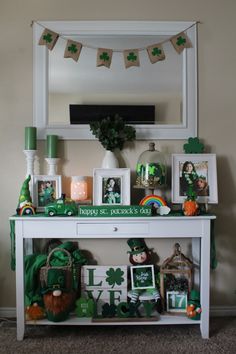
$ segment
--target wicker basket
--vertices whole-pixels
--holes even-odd
[[[46,310],[47,318],[51,321],[56,322],[63,321],[69,316],[69,312],[73,309],[75,303],[77,288],[76,284],[75,279],[78,280],[78,268],[74,267],[73,264],[71,255],[66,249],[60,248],[55,248],[48,254],[46,265],[40,269],[40,282],[42,290],[45,309]],[[64,266],[51,266],[50,261],[53,253],[57,251],[61,251],[65,253],[68,257],[68,264]],[[60,295],[58,295],[58,289],[59,291]]]

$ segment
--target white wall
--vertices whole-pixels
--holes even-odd
[[[1,164],[1,211],[0,234],[0,282],[1,286],[0,307],[8,307],[15,306],[15,274],[10,269],[10,242],[8,217],[15,212],[20,188],[26,172],[26,165],[22,151],[24,147],[24,127],[32,124],[32,30],[30,26],[31,20],[91,20],[95,19],[106,20],[187,20],[200,20],[198,35],[199,39],[199,136],[206,146],[208,152],[217,153],[218,161],[219,205],[213,209],[218,215],[215,231],[218,260],[218,267],[211,275],[212,305],[230,306],[235,304],[236,298],[235,261],[236,239],[235,235],[236,223],[236,181],[235,170],[236,166],[235,143],[236,120],[235,97],[236,88],[235,65],[236,50],[235,43],[235,24],[236,2],[232,0],[197,0],[145,0],[123,0],[115,1],[101,0],[97,2],[90,0],[73,0],[69,1],[57,0],[46,1],[30,0],[13,1],[1,0],[0,5],[0,138]],[[60,153],[62,157],[61,171],[64,175],[63,186],[65,192],[69,192],[69,176],[79,174],[91,176],[93,167],[98,167],[104,153],[100,143],[93,141],[68,141],[60,143]],[[138,157],[147,146],[147,142],[142,141],[126,148],[122,153],[122,162],[133,171]],[[185,141],[162,141],[156,145],[168,154],[182,152],[182,146]],[[171,245],[159,245],[155,249],[162,259],[170,255]],[[40,158],[41,174],[46,172],[44,161],[44,141],[38,144]],[[111,242],[106,249],[112,250]],[[124,244],[124,255],[128,249]]]

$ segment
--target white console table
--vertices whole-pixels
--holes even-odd
[[[25,318],[24,289],[24,259],[25,249],[30,249],[31,240],[36,239],[44,238],[82,239],[127,238],[135,237],[134,238],[142,237],[147,238],[188,238],[192,239],[193,262],[200,265],[199,283],[202,309],[201,320],[197,321],[191,320],[184,316],[170,315],[161,315],[158,321],[132,322],[115,322],[116,325],[160,325],[183,324],[199,324],[201,332],[203,338],[209,338],[209,296],[210,274],[210,236],[211,220],[216,217],[208,215],[206,216],[187,217],[181,216],[150,217],[134,218],[127,217],[105,218],[60,217],[45,217],[41,216],[21,217],[11,217],[10,219],[15,221],[16,257],[16,294],[17,316],[17,340],[23,340],[25,328],[25,324],[36,324],[32,321],[26,323]],[[56,323],[45,320],[37,321],[36,325],[97,325],[101,324],[93,321],[87,318],[77,318],[73,316],[66,321]],[[102,321],[102,325],[110,325],[114,323]]]

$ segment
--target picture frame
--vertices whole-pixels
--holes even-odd
[[[178,312],[185,313],[187,310],[188,296],[187,292],[171,291],[167,291],[166,294],[166,306],[167,312]]]
[[[130,205],[130,168],[115,168],[111,169],[95,168],[93,171],[93,205]]]
[[[155,288],[155,282],[154,265],[141,265],[139,266],[131,266],[130,268],[131,282],[131,289],[134,290],[144,290],[148,289]]]
[[[61,176],[59,175],[50,176],[46,175],[33,175],[32,178],[32,201],[35,206],[37,209],[37,211],[44,211],[45,206],[59,198],[60,198],[62,192],[61,181]]]
[[[202,203],[217,204],[218,202],[217,170],[216,161],[216,154],[172,154],[172,187],[171,191],[172,203],[182,203],[186,200],[187,194],[187,190],[188,184],[190,180],[197,195],[197,202]]]

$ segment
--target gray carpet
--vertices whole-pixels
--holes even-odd
[[[38,353],[45,354],[55,353],[60,354],[97,354],[104,353],[108,354],[112,353],[129,354],[182,353],[214,353],[218,354],[223,353],[236,353],[236,318],[232,317],[228,318],[211,318],[211,336],[209,340],[204,340],[201,338],[199,325],[185,326],[116,326],[107,327],[105,326],[93,327],[63,326],[28,326],[25,338],[22,342],[16,341],[16,327],[14,323],[4,322],[0,323],[0,354],[21,354],[25,353],[38,354]]]

